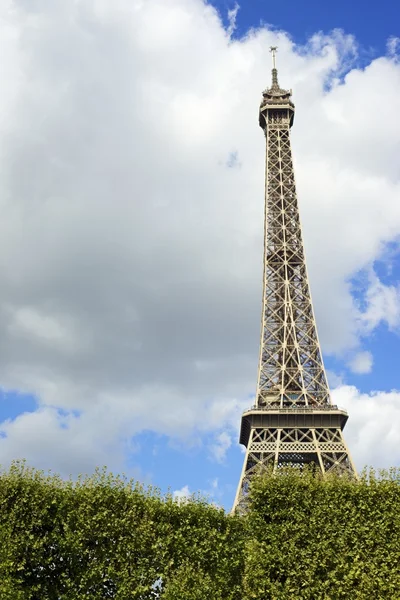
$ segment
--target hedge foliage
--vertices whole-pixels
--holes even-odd
[[[321,480],[310,472],[287,471],[277,476],[260,477],[254,480],[247,516],[233,516],[199,498],[179,503],[169,495],[163,497],[155,490],[101,471],[90,477],[69,481],[31,469],[18,461],[0,475],[0,600],[73,600],[82,598],[132,600],[220,600],[363,599],[400,599],[400,473],[395,470],[376,476],[371,471],[358,482],[335,478]]]
[[[316,477],[309,471],[302,474],[289,470],[279,477],[265,477],[254,482],[252,492],[252,505],[247,525],[251,534],[247,542],[244,581],[244,598],[256,600],[274,599],[334,600],[345,599],[385,599],[400,600],[400,470],[393,469],[378,476],[372,471],[363,474],[359,482],[343,478],[334,477],[323,479]]]

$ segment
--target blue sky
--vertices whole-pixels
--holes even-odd
[[[320,31],[327,33],[333,29],[341,29],[354,35],[363,47],[363,52],[367,56],[375,56],[384,52],[388,38],[398,35],[399,4],[391,0],[385,0],[379,4],[367,3],[357,0],[350,3],[345,0],[341,0],[327,4],[313,0],[290,0],[281,3],[264,0],[251,0],[248,2],[238,3],[236,36],[244,36],[250,28],[266,24],[276,29],[287,31],[298,44],[305,44],[312,35]],[[212,4],[219,10],[226,23],[228,12],[233,9],[236,3],[223,0],[215,0]]]
[[[256,382],[261,286],[264,139],[256,121],[259,98],[270,77],[269,45],[278,45],[279,76],[282,85],[293,88],[296,116],[292,137],[299,201],[317,323],[334,401],[350,411],[345,436],[358,467],[400,465],[400,256],[400,179],[399,174],[400,120],[395,110],[400,93],[399,8],[395,2],[368,3],[270,2],[255,0],[240,4],[218,1],[207,5],[199,0],[116,0],[65,2],[59,0],[17,1],[0,7],[0,53],[7,58],[0,67],[0,199],[3,217],[0,226],[0,330],[0,463],[23,457],[34,466],[74,475],[102,465],[180,494],[199,491],[230,508],[245,456],[237,442],[241,411],[251,405]]]

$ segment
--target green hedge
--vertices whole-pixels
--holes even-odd
[[[276,477],[261,477],[254,481],[249,509],[245,517],[228,515],[200,498],[178,503],[169,496],[162,497],[155,489],[143,487],[102,471],[91,477],[72,482],[28,468],[22,463],[16,463],[0,474],[0,600],[70,600],[79,598],[138,600],[152,599],[179,600],[358,599],[400,598],[400,476],[396,470],[376,477],[371,472],[358,482],[335,478],[321,480],[308,472],[302,474],[289,470]]]
[[[228,519],[222,509],[214,507],[199,499],[188,503],[177,503],[169,496],[161,498],[155,489],[144,489],[139,485],[103,472],[76,482],[65,482],[55,476],[48,476],[17,463],[0,477],[0,599],[51,599],[110,598],[136,600],[157,598],[159,589],[166,588],[164,598],[171,598],[181,579],[190,585],[191,575],[206,590],[215,588],[215,598],[239,600],[244,538],[240,518]]]
[[[377,477],[374,472],[364,473],[358,482],[342,478],[334,477],[321,480],[309,471],[302,474],[289,470],[278,477],[265,477],[254,482],[252,492],[252,507],[248,517],[249,538],[247,544],[244,579],[244,598],[256,600],[302,599],[306,600],[369,599],[400,599],[400,471],[393,469]]]

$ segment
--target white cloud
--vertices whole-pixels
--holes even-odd
[[[114,443],[119,433],[114,423],[98,418],[93,413],[94,421],[87,415],[80,417],[70,412],[61,412],[53,407],[45,406],[34,412],[23,413],[13,420],[9,420],[0,424],[0,454],[2,458],[2,464],[7,464],[14,459],[28,459],[31,464],[47,469],[56,469],[65,476],[91,472],[97,466],[106,465],[110,468],[118,468],[123,461],[123,445],[118,446]],[[138,468],[134,470],[139,474]]]
[[[233,36],[232,35],[236,29],[236,25],[237,15],[239,11],[240,7],[238,3],[236,3],[234,7],[232,9],[228,10],[228,21],[229,25],[227,31],[229,37]]]
[[[211,486],[211,490],[215,493],[216,493],[219,487],[219,482],[218,478],[215,478],[210,482]]]
[[[373,357],[371,353],[367,351],[363,351],[355,354],[349,362],[349,366],[352,372],[358,374],[363,374],[370,373],[372,369],[373,363]]]
[[[337,373],[331,370],[327,369],[326,372],[330,389],[337,387],[338,387],[344,383],[344,379],[343,374]]]
[[[173,498],[179,503],[187,501],[190,497],[191,493],[187,484],[181,488],[181,489],[173,491]]]
[[[232,437],[227,431],[223,431],[217,435],[214,442],[211,446],[210,450],[212,455],[217,462],[224,462],[226,455],[226,453],[232,445]]]
[[[83,342],[82,338],[78,333],[74,331],[74,326],[68,317],[58,317],[27,307],[22,306],[16,309],[10,308],[9,321],[9,330],[12,337],[26,339],[37,345],[46,344],[50,346],[52,351],[78,351]]]
[[[369,278],[369,286],[365,295],[365,301],[366,307],[364,311],[360,312],[360,330],[364,333],[369,333],[381,323],[385,323],[390,329],[397,329],[400,325],[400,285],[384,285],[373,272]]]
[[[361,469],[365,466],[373,466],[377,468],[387,468],[400,463],[400,391],[394,390],[390,392],[372,392],[368,394],[361,393],[353,386],[342,386],[332,391],[334,403],[347,409],[349,414],[349,420],[344,433],[349,449],[356,463],[357,468]]]
[[[391,36],[388,40],[387,45],[387,49],[389,56],[391,56],[395,57],[397,54],[398,49],[400,44],[400,38],[395,36]]]
[[[209,481],[207,489],[201,490],[197,493],[202,497],[207,499],[215,506],[219,506],[218,501],[220,501],[223,495],[223,491],[219,487],[219,482],[218,478],[214,478],[213,480]],[[183,487],[179,489],[172,492],[172,495],[175,500],[180,503],[188,501],[192,497],[194,497],[194,495],[191,491],[188,485],[184,485]]]
[[[400,92],[400,66],[393,56],[376,58],[363,70],[352,65],[358,51],[354,38],[338,32],[314,36],[304,48],[296,48],[287,34],[259,28],[242,40],[231,40],[214,9],[200,0],[123,0],[27,2],[21,0],[0,6],[0,51],[8,59],[0,64],[0,141],[2,146],[0,184],[0,273],[1,387],[35,394],[40,404],[38,412],[4,425],[8,436],[1,441],[4,457],[22,453],[39,463],[52,456],[54,468],[72,469],[103,462],[104,438],[108,455],[117,463],[123,459],[126,440],[144,428],[180,436],[233,434],[256,383],[262,258],[264,138],[257,125],[257,102],[268,81],[269,45],[279,45],[280,83],[293,89],[297,112],[292,136],[299,197],[312,290],[323,350],[348,353],[382,321],[395,330],[398,322],[396,289],[368,280],[361,292],[365,310],[351,296],[350,277],[373,263],[400,234],[398,165],[400,120],[392,120],[389,127],[381,127],[382,88],[387,106],[396,106]],[[79,417],[69,416],[63,429],[56,407],[79,412]],[[337,78],[350,69],[342,82]]]

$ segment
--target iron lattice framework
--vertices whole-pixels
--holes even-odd
[[[262,319],[258,380],[255,406],[243,414],[240,441],[247,449],[241,478],[235,500],[234,509],[244,502],[252,474],[261,468],[271,467],[276,470],[285,465],[304,465],[313,463],[324,473],[333,470],[357,476],[342,434],[347,418],[346,412],[332,405],[317,333],[309,287],[296,192],[290,138],[290,131],[294,117],[294,105],[291,100],[291,91],[280,89],[275,62],[275,48],[271,48],[273,56],[272,86],[264,91],[259,113],[259,120],[266,137],[266,169],[263,296]]]

